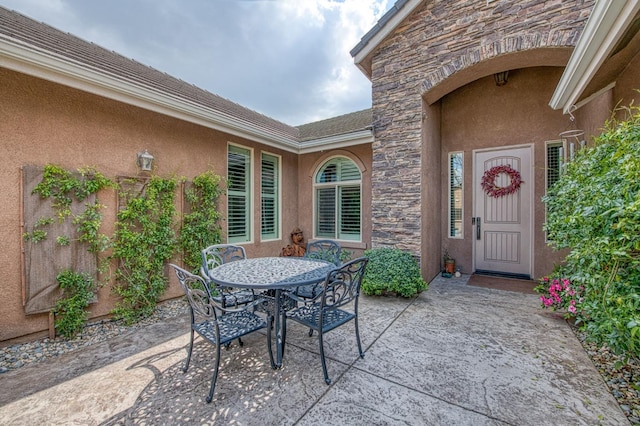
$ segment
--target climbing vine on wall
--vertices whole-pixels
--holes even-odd
[[[56,245],[67,246],[79,243],[86,243],[88,252],[95,254],[99,272],[105,272],[107,265],[108,257],[98,258],[100,253],[109,248],[110,240],[106,235],[99,233],[103,217],[100,211],[103,207],[96,196],[91,203],[87,201],[92,195],[107,187],[114,187],[115,183],[90,167],[82,168],[73,172],[56,165],[48,164],[43,169],[41,181],[33,188],[32,195],[38,195],[42,199],[51,199],[51,205],[56,217],[41,217],[35,221],[32,231],[23,233],[23,238],[33,244],[37,244],[49,237],[49,227],[57,220],[60,224],[70,219],[76,228],[76,233],[71,235],[65,234],[55,236]],[[61,268],[56,279],[62,291],[62,296],[51,310],[55,316],[55,329],[65,337],[71,337],[81,331],[87,316],[87,308],[94,298],[98,283],[89,275],[95,271],[75,272],[67,265],[55,264],[52,268]],[[73,202],[80,203],[84,202],[84,210],[74,215],[72,208]]]
[[[194,272],[198,272],[201,262],[201,250],[210,245],[222,243],[222,229],[220,223],[221,215],[218,209],[218,201],[224,190],[221,185],[222,178],[211,171],[207,171],[194,178],[192,183],[185,189],[185,199],[191,212],[184,214],[179,241],[185,265]]]
[[[63,289],[65,297],[57,301],[53,309],[55,321],[55,328],[60,335],[67,338],[71,338],[81,331],[87,319],[88,315],[87,309],[93,297],[96,290],[95,284],[93,278],[87,273],[81,273],[70,270],[64,270],[58,274],[56,278],[61,288]]]
[[[51,198],[53,208],[57,215],[57,219],[61,222],[72,216],[71,206],[74,199],[81,203],[88,197],[106,187],[115,187],[115,183],[94,169],[89,167],[79,169],[75,174],[59,166],[48,164],[44,168],[42,181],[34,188],[33,193],[38,195],[43,199]],[[99,233],[102,217],[99,210],[103,208],[96,197],[94,202],[85,204],[85,210],[71,219],[77,227],[78,240],[89,244],[89,252],[98,253],[108,249],[109,239],[106,235]],[[46,225],[53,223],[54,218],[41,218],[36,221],[34,229],[31,233],[25,233],[24,238],[33,242],[37,242],[47,237]],[[68,245],[70,241],[68,236],[58,236],[56,240],[61,245]]]
[[[164,273],[164,265],[172,256],[177,246],[177,240],[174,228],[174,219],[176,212],[174,201],[176,188],[179,182],[177,178],[163,178],[154,175],[147,181],[140,192],[127,190],[134,185],[122,185],[121,190],[128,193],[121,194],[121,198],[126,199],[126,203],[118,212],[113,247],[113,258],[119,262],[116,270],[114,292],[121,297],[113,312],[117,319],[123,319],[126,323],[131,324],[149,316],[154,310],[159,298],[166,289],[167,279]]]
[[[196,271],[200,264],[200,249],[222,241],[221,215],[217,207],[220,196],[224,193],[222,178],[209,170],[197,176],[185,188],[186,211],[181,224],[176,223],[175,193],[183,178],[164,178],[156,176],[147,179],[127,178],[118,185],[92,168],[85,168],[72,172],[56,165],[47,165],[43,170],[42,181],[35,186],[33,193],[44,199],[50,199],[53,213],[35,220],[31,232],[25,232],[24,239],[34,244],[54,236],[56,245],[67,246],[77,243],[86,243],[88,252],[99,254],[112,247],[111,256],[104,256],[99,263],[99,271],[104,272],[112,259],[117,262],[114,274],[106,279],[116,279],[112,291],[121,298],[113,311],[115,317],[131,324],[150,315],[167,287],[164,265],[176,254],[177,248],[181,251],[186,265]],[[58,300],[52,310],[56,316],[56,331],[67,338],[81,330],[87,317],[86,309],[93,298],[100,283],[91,278],[90,273],[73,271],[66,265],[55,265],[61,269],[56,279],[63,292],[63,298]],[[107,187],[118,187],[120,202],[113,236],[109,237],[100,233],[103,206],[97,201],[87,202],[89,196]],[[72,235],[50,235],[52,223],[71,220],[77,232]],[[78,213],[73,202],[84,202],[84,209]],[[181,226],[179,238],[174,230]]]

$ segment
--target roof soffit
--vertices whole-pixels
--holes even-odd
[[[615,82],[624,71],[628,65],[640,52],[640,33],[637,27],[633,28],[636,23],[640,23],[640,17],[636,15],[634,22],[623,38],[628,37],[623,46],[616,47],[603,63],[597,71],[576,100],[575,105],[579,106],[596,94],[601,92],[604,88],[610,85],[615,85]]]
[[[565,114],[572,110],[580,97],[584,94],[588,84],[592,81],[609,55],[616,46],[640,9],[640,0],[598,0],[595,5],[582,34],[549,103],[553,109],[562,109]]]

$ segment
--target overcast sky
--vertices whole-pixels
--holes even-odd
[[[371,84],[355,65],[349,52],[393,4],[395,0],[95,0],[0,0],[2,6],[109,49],[290,125],[299,125],[371,107]]]

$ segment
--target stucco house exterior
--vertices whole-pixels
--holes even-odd
[[[0,186],[4,208],[0,210],[0,233],[3,247],[0,258],[4,273],[0,289],[4,295],[0,318],[0,342],[49,329],[48,301],[33,303],[42,293],[26,267],[28,256],[22,236],[36,218],[26,216],[24,206],[34,197],[25,186],[25,170],[51,163],[72,171],[89,165],[109,178],[138,177],[137,154],[146,150],[154,157],[154,173],[163,176],[177,175],[190,179],[210,169],[222,176],[227,176],[230,159],[241,161],[246,203],[236,211],[243,218],[233,223],[225,220],[224,229],[235,226],[232,241],[242,244],[250,257],[277,256],[290,241],[290,231],[296,227],[302,228],[306,238],[335,238],[355,254],[370,246],[370,175],[372,131],[370,109],[298,127],[282,123],[156,70],[19,14],[0,7],[0,130],[3,162],[0,168]],[[347,187],[358,202],[357,221],[336,229],[324,218],[314,232],[313,196],[314,178],[328,176],[317,190],[325,194],[343,186],[344,181],[335,181],[334,168],[349,166],[351,173]],[[264,232],[261,214],[261,170],[270,167],[273,191],[269,194],[276,206],[270,217],[268,232]],[[98,196],[104,206],[103,233],[113,236],[118,198],[116,191],[104,190]],[[91,317],[107,316],[117,300],[106,285],[99,290],[96,303],[91,305]],[[163,298],[177,297],[182,294],[177,282],[172,281]],[[42,263],[53,266],[55,247],[43,254]],[[225,196],[220,205],[221,212],[228,212]]]
[[[4,206],[0,213],[0,234],[4,247],[0,256],[5,278],[0,284],[4,302],[0,315],[0,342],[47,331],[50,327],[48,312],[28,312],[29,280],[26,276],[23,232],[30,219],[25,214],[24,170],[52,163],[70,169],[92,166],[110,178],[138,176],[137,154],[146,150],[154,156],[154,174],[193,177],[211,168],[223,177],[240,170],[245,180],[242,208],[222,200],[227,240],[243,245],[250,257],[277,255],[289,241],[289,231],[299,226],[307,239],[332,238],[357,255],[367,248],[389,246],[411,251],[420,262],[423,277],[429,280],[439,273],[444,249],[454,256],[462,272],[486,271],[535,278],[547,273],[563,258],[547,246],[542,228],[545,212],[540,199],[557,172],[560,160],[596,134],[616,104],[632,102],[638,73],[637,2],[620,0],[518,1],[464,1],[399,0],[351,52],[357,65],[372,82],[373,108],[296,127],[282,123],[122,56],[0,7],[0,142],[3,154],[0,183]],[[523,183],[506,197],[491,197],[479,185],[487,172],[503,165],[513,168]],[[116,192],[104,190],[99,199],[105,206],[103,232],[113,234],[118,201]],[[91,309],[91,318],[108,315],[116,301],[108,286],[101,288]],[[266,215],[263,206],[262,174],[267,168],[276,179],[269,197],[275,207]],[[180,296],[178,283],[172,282],[163,298]],[[504,172],[493,180],[496,186],[508,186],[512,183]]]

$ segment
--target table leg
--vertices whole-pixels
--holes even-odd
[[[276,362],[276,368],[282,368],[283,350],[284,350],[283,346],[284,340],[283,341],[282,320],[281,314],[282,310],[281,301],[281,290],[276,288],[275,295],[275,303],[274,322],[275,320],[274,328],[276,340],[276,349],[277,353]]]
[[[267,337],[268,349],[272,368],[277,369],[281,368],[283,363],[283,358],[285,339],[285,314],[281,299],[282,295],[281,289],[275,289],[273,295],[273,311],[267,313],[269,322],[273,321],[273,330],[275,334],[276,352],[275,362],[274,359],[271,338],[271,324],[268,325],[268,332]],[[266,310],[270,311],[270,310],[267,304]]]

